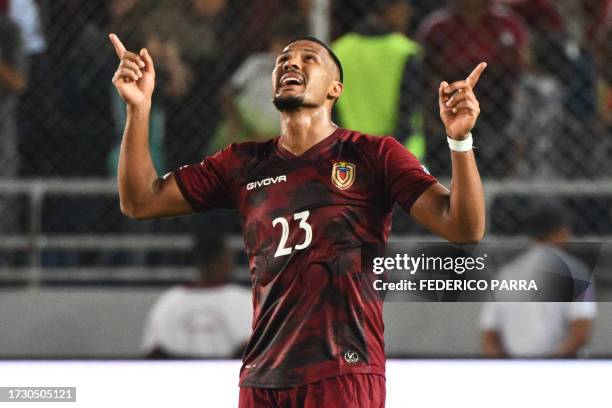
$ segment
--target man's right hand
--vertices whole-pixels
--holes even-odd
[[[120,61],[118,68],[113,77],[112,81],[124,101],[131,107],[137,107],[150,106],[155,83],[155,73],[153,61],[147,50],[143,49],[137,54],[127,51],[125,47],[118,37],[114,34],[110,34],[109,37]]]

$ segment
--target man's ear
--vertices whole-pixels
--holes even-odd
[[[342,83],[338,81],[334,81],[332,84],[328,93],[328,98],[333,99],[337,99],[341,96],[344,87]]]

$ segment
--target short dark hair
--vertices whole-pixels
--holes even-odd
[[[560,203],[558,199],[544,198],[532,202],[530,206],[525,220],[528,233],[535,238],[543,238],[561,228],[570,226],[570,220],[564,206]]]
[[[410,6],[411,1],[401,0],[372,0],[369,4],[369,8],[372,13],[377,13],[375,14],[381,13],[387,8],[400,2],[409,4]]]
[[[319,39],[315,37],[311,36],[301,36],[303,37],[298,37],[291,40],[288,44],[289,45],[299,41],[309,41],[314,42],[320,45],[325,48],[328,53],[331,57],[337,67],[339,72],[340,82],[343,82],[343,70],[342,65],[339,59],[329,46]]]
[[[196,232],[195,237],[194,256],[194,260],[197,266],[204,267],[214,264],[223,254],[226,249],[225,235],[221,233],[214,234],[210,229]]]

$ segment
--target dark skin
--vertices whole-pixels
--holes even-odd
[[[150,219],[187,214],[193,211],[180,192],[172,173],[160,178],[153,166],[148,143],[148,128],[155,74],[152,58],[144,48],[139,54],[128,52],[115,34],[109,36],[121,62],[112,80],[127,105],[128,116],[119,159],[118,182],[122,213],[136,219]],[[272,77],[273,92],[276,98],[301,98],[302,102],[300,108],[281,111],[281,144],[289,151],[298,156],[334,132],[337,127],[331,120],[332,106],[343,90],[343,85],[339,80],[339,72],[328,52],[320,45],[311,41],[298,41],[289,45],[279,55]],[[438,183],[427,189],[412,206],[410,214],[417,222],[445,239],[456,242],[472,242],[480,240],[484,234],[485,212],[483,189],[473,152],[457,152],[451,151],[453,175],[450,191]],[[466,80],[450,84],[442,82],[439,89],[440,116],[445,125],[448,136],[458,140],[464,138],[473,127],[480,111],[473,89],[487,64],[481,62]]]

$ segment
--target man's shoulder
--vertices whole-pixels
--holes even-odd
[[[564,249],[555,246],[552,250],[553,253],[558,256],[565,265],[570,269],[570,273],[575,277],[582,277],[588,279],[591,273],[588,265],[582,260],[573,254]]]
[[[192,284],[181,286],[182,294],[196,296],[235,296],[247,296],[250,298],[251,294],[251,290],[245,286],[234,283],[225,283],[218,285],[204,285]]]
[[[395,139],[391,136],[387,135],[376,135],[364,133],[357,130],[342,128],[342,132],[339,134],[339,138],[344,141],[347,141],[355,143],[370,144],[380,144],[385,142],[388,138]]]
[[[456,17],[456,15],[451,8],[447,7],[443,7],[434,11],[425,17],[418,30],[418,37],[421,38],[426,37],[432,32],[448,26],[449,28],[454,25],[454,21]]]
[[[360,37],[359,33],[353,32],[349,32],[336,39],[331,45],[332,48],[336,53],[345,51],[346,48],[352,48],[355,43],[359,41]]]
[[[265,141],[254,141],[235,143],[230,144],[219,153],[236,157],[241,160],[245,160],[251,158],[261,159],[275,152],[279,136]],[[358,147],[370,149],[377,149],[387,147],[393,147],[394,144],[400,144],[393,136],[387,135],[375,135],[363,133],[356,130],[341,128],[337,136],[337,143],[353,145]]]
[[[251,292],[251,288],[241,284],[231,282],[229,283],[223,284],[217,287],[213,287],[216,292],[223,293],[227,293],[240,295],[244,295],[246,294],[250,296]]]
[[[533,264],[538,262],[540,255],[538,248],[534,247],[530,247],[522,251],[509,261],[500,267],[499,272],[498,272],[500,276],[515,276],[517,273],[517,271],[522,272],[530,268]]]
[[[169,288],[160,295],[159,299],[159,303],[170,304],[174,305],[209,299],[212,300],[219,298],[243,298],[250,299],[251,295],[251,290],[243,286],[231,282],[226,284],[216,285],[212,286],[206,285],[191,284],[179,285]]]
[[[180,285],[176,285],[178,286],[173,286],[160,293],[155,303],[155,309],[158,313],[162,313],[168,310],[173,308],[177,303],[181,303],[185,296],[187,292],[185,288]]]
[[[408,50],[412,50],[416,48],[421,48],[417,41],[410,38],[402,33],[394,32],[390,32],[383,35],[369,35],[356,32],[350,32],[345,34],[336,40],[332,45],[335,52],[342,53],[346,51],[363,47],[365,41],[369,41],[373,38],[377,39],[382,38],[388,39],[387,43],[392,45],[396,48],[400,48],[400,51]],[[372,44],[380,44],[378,41]]]
[[[522,17],[510,8],[502,4],[496,4],[490,7],[489,14],[504,20],[518,21],[522,21]]]
[[[234,156],[240,160],[244,160],[250,158],[260,158],[273,152],[276,143],[279,137],[277,137],[264,141],[256,141],[236,142],[230,144],[219,152],[216,154],[220,154]]]
[[[347,144],[351,144],[359,148],[379,153],[391,149],[401,148],[405,150],[403,146],[394,136],[388,135],[374,135],[360,132],[356,130],[346,129],[342,129],[343,131],[339,136],[340,142]]]
[[[343,129],[339,136],[340,142],[355,145],[359,147],[370,149],[379,149],[395,143],[399,143],[393,136],[387,135],[375,135],[363,133],[359,131],[348,129]]]
[[[507,274],[514,275],[536,269],[540,271],[555,271],[560,274],[560,271],[566,270],[573,276],[577,275],[582,277],[586,272],[588,276],[588,267],[584,262],[566,251],[553,245],[546,245],[541,244],[530,247],[500,269],[500,274]]]
[[[380,164],[380,160],[382,160],[389,155],[404,154],[409,152],[395,137],[388,135],[376,135],[368,134],[352,130],[344,129],[343,133],[339,135],[339,142],[342,150],[355,152],[359,156],[365,159],[370,160],[372,164],[376,165]]]
[[[494,17],[496,21],[496,27],[500,30],[506,29],[510,29],[517,33],[523,35],[527,35],[528,30],[526,25],[523,19],[520,15],[509,8],[503,5],[493,5],[490,10],[490,15]]]

